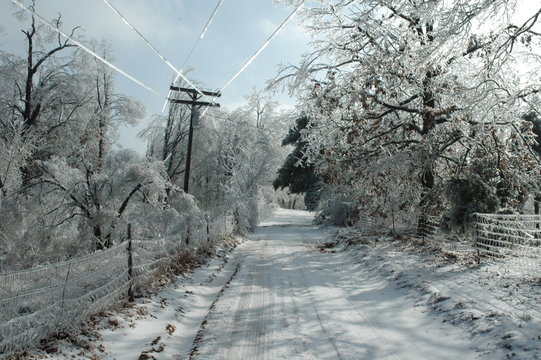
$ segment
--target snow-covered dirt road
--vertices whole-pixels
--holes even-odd
[[[320,251],[318,246],[328,238],[326,232],[311,224],[311,214],[301,211],[279,210],[271,220],[263,223],[253,235],[236,250],[237,270],[229,283],[220,294],[200,328],[190,358],[195,359],[412,359],[473,359],[477,357],[465,334],[418,306],[397,287],[356,261],[345,252]]]

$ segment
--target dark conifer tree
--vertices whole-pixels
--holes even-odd
[[[301,131],[307,127],[309,120],[305,115],[301,115],[282,142],[282,146],[292,145],[296,146],[293,150],[287,157],[282,166],[278,171],[277,177],[273,183],[275,189],[288,187],[292,193],[297,194],[305,193],[304,198],[305,204],[308,210],[315,210],[319,200],[321,190],[323,183],[313,164],[302,158],[308,145],[306,141],[302,139]]]

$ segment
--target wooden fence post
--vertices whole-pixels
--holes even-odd
[[[128,244],[128,280],[129,284],[128,293],[128,299],[129,303],[134,301],[134,297],[132,285],[133,271],[133,265],[132,244],[132,237],[131,224],[128,224],[127,230]]]
[[[209,222],[209,218],[208,213],[204,214],[206,215],[206,228],[207,238],[207,242],[211,241],[210,240],[210,235]]]
[[[62,319],[64,314],[64,306],[66,293],[66,289],[68,284],[68,281],[71,270],[71,266],[72,264],[70,262],[66,275],[62,291],[61,308],[62,318],[59,319],[59,322],[63,320]]]
[[[481,257],[479,245],[479,227],[478,223],[480,220],[479,216],[476,214],[474,214],[473,219],[473,225],[475,230],[474,243],[474,247],[476,247],[477,259],[476,258],[478,266],[479,265],[481,260]]]
[[[185,240],[186,245],[189,245],[191,236],[191,224],[190,217],[188,217],[187,222],[187,233],[186,242]]]

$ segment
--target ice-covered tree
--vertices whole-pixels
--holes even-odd
[[[125,162],[112,161],[119,154],[110,154],[111,146],[115,141],[117,128],[122,124],[135,124],[144,114],[144,110],[139,102],[115,92],[112,70],[92,57],[80,55],[77,64],[80,86],[84,95],[84,105],[76,112],[78,122],[71,126],[72,137],[64,140],[64,148],[57,147],[53,158],[41,160],[40,167],[44,175],[36,183],[43,182],[54,189],[55,193],[61,194],[58,199],[63,207],[73,206],[68,211],[69,217],[80,216],[91,225],[97,248],[108,247],[113,244],[113,235],[117,222],[123,215],[134,195],[150,183],[158,183],[166,180],[158,180],[159,175],[153,180],[128,180],[128,176],[122,177],[132,165],[131,176],[135,178],[133,164],[141,161],[125,155]],[[109,49],[107,43],[94,43],[95,51],[105,58],[110,58]],[[118,184],[123,182],[124,186],[121,191]],[[63,202],[65,198],[72,199],[67,203]],[[148,163],[149,172],[153,167]],[[70,176],[64,177],[67,172]]]
[[[269,130],[256,127],[253,120],[244,109],[238,109],[232,112],[222,111],[218,113],[216,121],[208,124],[199,132],[198,142],[196,146],[199,155],[194,167],[194,194],[208,207],[232,209],[240,227],[253,229],[259,220],[258,211],[259,207],[258,200],[262,186],[268,186],[276,159],[275,145]],[[213,139],[210,147],[208,139]],[[242,225],[246,220],[248,225]]]
[[[292,152],[286,158],[284,162],[278,171],[277,176],[273,183],[275,189],[279,188],[283,189],[287,187],[292,194],[304,194],[304,202],[308,210],[316,210],[323,185],[323,183],[312,162],[309,162],[305,159],[304,154],[308,145],[306,141],[302,139],[302,131],[306,129],[309,119],[303,115],[298,118],[286,137],[282,140],[282,146],[294,145]]]
[[[305,138],[311,144],[306,154],[321,160],[317,168],[326,182],[355,188],[361,202],[384,213],[397,208],[441,212],[442,186],[447,178],[465,172],[476,172],[489,184],[497,189],[503,206],[520,207],[538,172],[539,163],[532,153],[533,137],[530,124],[519,118],[527,102],[534,102],[541,84],[529,74],[539,70],[539,32],[535,31],[541,9],[533,8],[530,14],[517,19],[515,1],[439,1],[373,0],[341,1],[317,1],[305,10],[303,22],[313,32],[314,49],[299,66],[283,68],[276,82],[289,80],[294,89],[302,93],[303,110],[311,118]],[[481,172],[481,164],[491,170]]]
[[[174,103],[169,103],[167,116],[157,115],[153,117],[151,125],[141,132],[140,137],[148,142],[147,151],[147,156],[163,161],[166,166],[168,176],[174,184],[181,185],[182,180],[185,169],[185,159],[187,148],[187,142],[191,112],[188,106]],[[176,85],[185,87],[187,85],[182,83]]]
[[[111,152],[118,126],[124,123],[134,123],[143,116],[144,111],[140,103],[115,92],[112,71],[102,63],[80,52],[73,51],[70,43],[36,24],[34,17],[20,18],[30,25],[23,25],[26,58],[2,52],[0,57],[1,86],[7,90],[0,95],[0,205],[2,216],[0,220],[1,248],[9,254],[10,262],[25,267],[44,261],[53,261],[108,246],[120,240],[118,225],[128,217],[136,202],[150,204],[158,201],[157,197],[167,180],[160,165],[120,153]],[[90,42],[95,51],[110,59],[110,51],[106,43]],[[61,24],[59,16],[53,23],[60,28]],[[122,157],[124,161],[114,161]]]

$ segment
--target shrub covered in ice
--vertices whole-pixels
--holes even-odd
[[[474,174],[470,174],[467,176],[455,177],[450,179],[446,184],[445,191],[451,207],[448,217],[447,225],[452,228],[462,226],[471,221],[474,213],[491,213],[497,210],[500,202],[496,194],[496,190],[485,182],[478,176]]]

